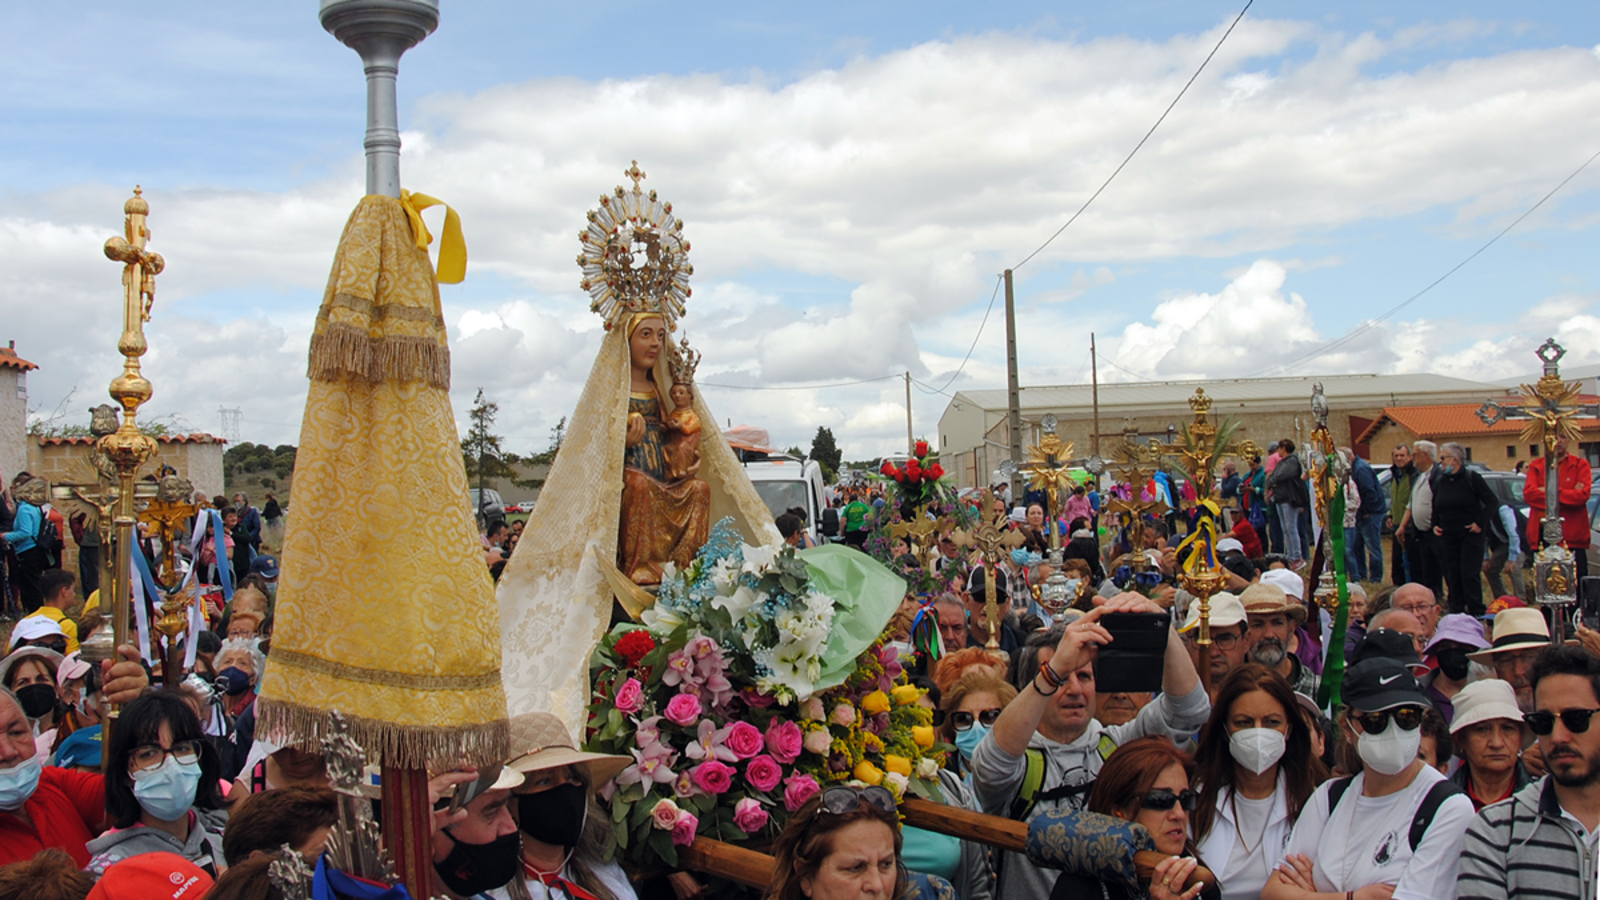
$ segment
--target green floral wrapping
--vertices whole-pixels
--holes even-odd
[[[1323,565],[1333,567],[1336,579],[1338,604],[1333,619],[1332,631],[1327,641],[1325,661],[1317,698],[1318,705],[1324,709],[1336,709],[1342,705],[1342,680],[1345,667],[1345,642],[1349,621],[1349,593],[1346,569],[1344,521],[1346,504],[1343,488],[1333,492],[1328,502],[1328,521],[1325,526],[1329,536],[1330,552]],[[1313,601],[1310,605],[1311,614],[1316,615],[1316,605]]]
[[[1027,843],[1027,856],[1034,864],[1088,877],[1112,880],[1119,879],[1136,892],[1139,888],[1134,859],[1135,851],[1155,849],[1154,840],[1144,827],[1109,815],[1079,810],[1052,810],[1041,812],[1030,821]]]

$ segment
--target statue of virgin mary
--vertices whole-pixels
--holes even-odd
[[[704,543],[710,524],[731,516],[746,542],[756,546],[781,543],[772,515],[756,493],[698,391],[683,391],[684,368],[671,365],[671,340],[690,293],[686,241],[671,206],[638,186],[644,175],[635,165],[624,174],[635,181],[631,192],[619,186],[588,214],[588,227],[580,233],[583,285],[607,332],[529,523],[498,585],[503,653],[502,675],[511,716],[540,710],[556,713],[574,733],[581,733],[589,695],[588,660],[612,619],[613,597],[601,564],[613,565],[638,585],[655,585],[665,564],[684,565]],[[675,414],[674,395],[686,401],[699,425],[699,465],[687,471],[673,464],[663,424]]]

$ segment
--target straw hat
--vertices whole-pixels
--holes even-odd
[[[592,786],[598,786],[610,780],[634,761],[630,757],[579,751],[559,718],[549,712],[535,712],[512,717],[510,723],[512,756],[505,767],[524,774],[547,769],[571,765],[584,769]]]
[[[1470,654],[1468,658],[1473,661],[1487,664],[1492,662],[1493,655],[1507,651],[1542,648],[1550,645],[1550,633],[1542,613],[1537,608],[1525,607],[1505,609],[1496,616],[1493,629],[1493,636],[1489,649]]]
[[[1503,719],[1520,723],[1525,719],[1517,704],[1514,690],[1508,682],[1497,679],[1487,679],[1470,683],[1455,695],[1452,701],[1454,714],[1450,727],[1451,734],[1455,734],[1467,727],[1480,722]]]
[[[1293,624],[1297,625],[1306,618],[1306,610],[1303,604],[1289,600],[1288,595],[1279,587],[1263,582],[1248,585],[1238,598],[1248,615],[1268,615],[1284,612]]]

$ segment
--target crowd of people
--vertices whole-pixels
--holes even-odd
[[[1054,524],[1034,497],[1013,506],[1003,489],[987,512],[1022,534],[1019,548],[993,568],[947,533],[930,565],[946,589],[931,597],[909,596],[888,626],[951,752],[937,776],[942,803],[1034,825],[1067,823],[1096,841],[1160,854],[1148,884],[1128,880],[1124,858],[1062,861],[902,825],[894,795],[880,787],[838,783],[801,806],[771,848],[777,868],[765,895],[776,900],[925,897],[967,900],[1098,897],[1300,900],[1595,895],[1600,828],[1600,668],[1600,635],[1579,625],[1573,640],[1552,642],[1548,618],[1518,591],[1484,599],[1479,574],[1518,576],[1540,521],[1505,516],[1452,445],[1398,447],[1387,488],[1357,459],[1346,488],[1352,594],[1339,709],[1319,706],[1333,624],[1308,591],[1306,564],[1317,546],[1310,491],[1292,441],[1281,441],[1243,471],[1225,465],[1219,488],[1234,523],[1216,547],[1228,580],[1210,602],[1208,655],[1199,646],[1199,603],[1176,584],[1193,487],[1165,478],[1136,491],[1171,502],[1167,513],[1133,521],[1120,541],[1102,542],[1108,498],[1135,496],[1133,486],[1073,490]],[[254,698],[270,656],[277,564],[264,540],[271,521],[241,496],[206,501],[220,514],[176,542],[205,602],[206,630],[195,634],[194,667],[168,685],[131,645],[98,667],[82,660],[79,645],[107,624],[88,576],[61,568],[60,533],[88,548],[68,521],[51,541],[48,486],[29,476],[5,492],[6,592],[18,614],[0,676],[0,899],[105,896],[276,897],[265,870],[288,849],[314,864],[341,815],[322,756],[256,736]],[[470,768],[435,775],[432,847],[439,892],[460,898],[548,896],[554,900],[688,900],[708,887],[693,874],[627,872],[615,861],[605,785],[632,760],[587,752],[553,715],[513,718],[512,757],[484,777]],[[1129,614],[1159,618],[1166,642],[1147,661],[1161,675],[1142,691],[1098,689],[1100,653],[1117,645],[1113,622]],[[821,539],[864,547],[888,502],[879,491],[844,492],[820,517]],[[489,522],[482,539],[485,564],[496,575],[516,548],[523,523]],[[1056,544],[1074,602],[1064,612],[1040,602]],[[786,542],[811,544],[803,510],[778,517]],[[1564,518],[1568,480],[1589,477],[1558,447]],[[101,724],[111,703],[122,705],[113,739],[102,747]],[[1543,486],[1543,466],[1529,466],[1527,497]],[[1388,567],[1380,536],[1393,529]]]

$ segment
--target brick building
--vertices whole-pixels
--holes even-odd
[[[24,470],[28,463],[27,408],[27,373],[39,367],[17,355],[13,341],[0,348],[0,475],[7,483],[20,471]]]
[[[1441,443],[1458,442],[1465,448],[1468,460],[1498,471],[1514,471],[1518,464],[1542,455],[1542,445],[1536,441],[1530,444],[1519,440],[1525,422],[1504,419],[1493,426],[1486,426],[1476,415],[1478,404],[1453,404],[1385,408],[1357,439],[1370,446],[1378,460],[1387,460],[1388,450],[1401,443],[1409,444],[1420,439]],[[1586,457],[1592,465],[1600,466],[1600,421],[1579,418],[1574,420],[1583,431],[1583,440],[1576,452]],[[1585,405],[1596,403],[1596,396],[1582,396],[1579,402]]]

